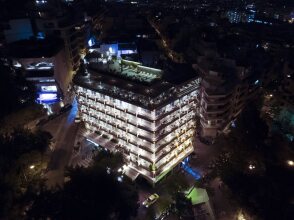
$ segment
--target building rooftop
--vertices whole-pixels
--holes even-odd
[[[86,67],[81,66],[80,70],[74,78],[75,84],[105,93],[111,93],[111,96],[117,96],[129,102],[134,102],[149,108],[153,108],[166,101],[175,98],[175,94],[181,93],[183,89],[188,89],[190,80],[192,81],[198,79],[198,76],[194,70],[190,66],[182,64],[168,63],[164,70],[144,66],[140,63],[121,59],[106,58],[102,58],[96,53],[98,57],[94,58],[92,53],[90,56],[92,58],[87,61]]]
[[[14,42],[9,45],[10,56],[11,56],[15,58],[32,58],[47,57],[47,58],[55,56],[63,47],[63,42],[61,39],[57,38],[47,38],[43,39],[38,39],[22,40]]]

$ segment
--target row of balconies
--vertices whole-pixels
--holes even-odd
[[[172,154],[173,151],[180,146],[184,144],[187,140],[191,140],[191,137],[193,136],[189,136],[184,134],[183,133],[182,138],[178,138],[173,141],[173,142],[168,145],[169,146],[167,150],[164,150],[168,147],[166,147],[163,149],[157,154],[156,155],[156,163],[160,162],[163,159],[168,155]],[[159,164],[158,164],[156,165],[161,165]],[[180,139],[179,141],[177,140]]]
[[[82,112],[88,116],[84,117],[87,121],[93,122],[97,120],[96,119],[112,126],[111,130],[112,129],[119,129],[128,133],[128,134],[132,134],[135,137],[139,137],[151,143],[153,143],[160,140],[161,139],[172,132],[178,129],[183,130],[185,130],[180,128],[190,119],[184,120],[180,125],[172,127],[171,128],[169,131],[166,131],[158,136],[153,136],[155,135],[151,133],[150,132],[148,136],[146,130],[144,133],[138,134],[137,131],[138,131],[136,127],[135,127],[132,129],[130,129],[130,127],[127,123],[125,128],[124,124],[120,125],[116,123],[111,123],[111,121],[108,121],[103,118],[104,117],[99,118],[94,115],[89,115],[89,113],[87,112]],[[151,139],[149,138],[150,136],[154,138]],[[192,119],[191,117],[190,122]]]
[[[104,129],[108,132],[110,132],[110,130],[114,131],[113,135],[117,136],[119,138],[124,137],[128,137],[125,139],[129,141],[129,142],[133,142],[130,140],[134,139],[134,140],[139,138],[141,140],[141,144],[139,145],[145,146],[148,151],[152,153],[153,151],[154,150],[149,147],[156,143],[154,142],[144,136],[135,134],[126,129],[126,130],[119,127],[116,127],[111,124],[110,123],[110,127]],[[181,136],[186,131],[188,132],[193,126],[193,122],[192,124],[191,121],[187,124],[188,125],[182,124],[180,128],[176,129],[174,129],[167,135],[171,135],[175,137],[175,138]],[[155,148],[155,153],[159,151],[173,140],[172,138],[170,142],[168,142],[162,138],[157,140],[157,146],[159,146]],[[97,124],[97,123],[92,121],[92,122],[88,119],[85,120],[91,123]],[[100,120],[105,123],[107,124],[104,126],[108,125],[106,121],[103,121],[103,119]],[[98,127],[104,124],[100,123],[99,123]],[[186,126],[185,129],[181,128],[182,126]],[[130,137],[130,134],[132,138],[128,138]],[[135,144],[133,145],[137,145],[137,143]]]
[[[99,125],[99,127],[97,124],[89,122],[87,127],[93,128],[92,129],[92,130],[94,133],[96,129],[101,130],[119,139],[119,145],[126,144],[124,145],[132,146],[133,149],[136,149],[139,147],[142,151],[147,159],[148,160],[151,162],[153,161],[151,160],[153,153],[154,153],[152,149],[150,149],[151,144],[147,145],[148,146],[144,145],[144,141],[140,143],[142,144],[138,145],[138,140],[136,143],[132,141],[129,137],[130,134],[119,134],[114,132],[113,129],[107,128],[103,126]],[[135,150],[134,151],[137,153],[137,151]],[[87,126],[87,123],[86,124]]]
[[[181,153],[184,148],[187,148],[191,143],[189,140],[190,136],[188,136],[184,135],[178,143],[173,143],[172,146],[173,146],[171,150],[167,152],[164,153],[164,155],[160,155],[157,159],[153,160],[152,159],[153,154],[151,153],[146,152],[142,146],[133,145],[132,149],[134,150],[131,150],[126,146],[123,147],[126,154],[131,154],[135,155],[135,158],[137,156],[145,161],[147,161],[147,165],[148,164],[156,163],[158,167],[162,166],[162,165],[167,163],[170,160],[164,157],[168,157],[166,156],[171,155],[170,158],[172,158]],[[144,166],[144,168],[148,170],[149,166]],[[129,141],[127,144],[130,145],[132,145]],[[134,149],[140,149],[139,151]],[[185,143],[188,141],[190,143]]]
[[[156,153],[161,151],[162,150],[168,145],[178,138],[182,136],[181,135],[185,134],[194,135],[195,123],[194,124],[191,120],[190,122],[182,126],[180,130],[173,132],[169,134],[163,138],[161,140],[157,142]]]
[[[162,128],[170,126],[171,123],[173,127],[170,129],[173,129],[176,125],[172,123],[178,120],[181,120],[176,123],[182,124],[184,119],[185,121],[189,120],[194,117],[194,112],[191,108],[189,112],[182,112],[180,115],[176,116],[174,115],[171,120],[166,123],[160,125],[160,126],[156,127],[154,126],[158,123],[149,123],[145,121],[144,123],[135,123],[136,118],[132,119],[134,120],[129,120],[130,115],[124,114],[123,117],[122,117],[118,115],[114,115],[105,111],[104,112],[100,109],[95,109],[91,106],[88,106],[92,109],[89,109],[85,106],[82,105],[81,108],[82,112],[84,109],[85,113],[89,113],[99,119],[99,118],[103,118],[112,121],[113,124],[116,124],[118,120],[121,124],[127,123],[125,124],[127,125],[131,125],[137,128],[141,128],[149,132],[153,132],[155,136],[162,135],[166,132],[166,129],[162,130],[161,131]]]
[[[194,147],[190,144],[180,149],[175,152],[176,153],[172,152],[173,156],[164,162],[161,160],[165,157],[158,158],[157,160],[157,164],[158,168],[156,168],[155,172],[150,171],[150,166],[153,162],[149,159],[153,157],[151,157],[150,153],[149,156],[145,155],[141,155],[140,154],[138,159],[134,161],[129,161],[131,166],[134,166],[141,173],[147,176],[152,177],[159,175],[164,171],[170,167],[174,166],[182,160],[188,155],[192,152],[193,148]],[[137,152],[128,152],[131,153],[135,156],[135,159],[138,155]],[[125,157],[128,157],[128,154],[125,154]],[[138,147],[142,149],[142,146]],[[145,161],[140,161],[142,159]],[[160,161],[163,163],[158,163]]]
[[[230,107],[231,109],[231,104],[226,104],[228,105],[211,106],[208,105],[207,108],[201,107],[203,108],[201,108],[204,113],[209,113],[207,114],[216,113],[221,113],[227,111]]]
[[[121,98],[126,99],[132,102],[135,100],[139,102],[145,106],[156,105],[163,102],[167,99],[173,98],[173,100],[175,96],[172,96],[170,92],[166,93],[166,95],[159,95],[157,98],[153,99],[148,98],[148,97],[133,93],[133,92],[122,89],[114,89],[114,87],[112,87],[103,83],[99,82],[99,85],[97,85],[97,88],[103,92],[103,93],[110,94],[111,97],[116,96],[123,97]],[[177,102],[178,100],[174,101]],[[94,80],[93,80],[94,82],[96,81]],[[173,94],[176,95],[178,94]]]
[[[129,113],[135,116],[151,122],[155,121],[170,115],[173,112],[179,109],[180,108],[184,108],[187,104],[188,106],[188,102],[183,103],[181,106],[175,106],[175,107],[170,110],[172,111],[166,112],[161,114],[156,117],[152,113],[152,111],[145,110],[143,111],[138,112],[134,110],[133,112],[132,109],[135,109],[139,107],[134,106],[134,108],[123,109],[110,103],[111,102],[104,102],[98,99],[94,98],[90,96],[85,96],[85,95],[80,93],[80,94],[83,98],[83,95],[86,99],[84,101],[82,98],[78,98],[83,102],[88,102],[87,97],[98,103],[102,104],[104,105],[100,107],[106,108],[109,107],[111,108],[108,110],[112,110],[114,108],[122,112]],[[190,105],[194,104],[193,103],[193,102],[189,104]],[[96,103],[92,103],[95,104],[96,106]]]
[[[173,167],[179,163],[193,151],[193,147],[192,144],[190,145],[179,152],[178,154],[171,158],[170,159],[169,161],[163,164],[159,167],[158,166],[157,175],[158,175],[167,170]]]

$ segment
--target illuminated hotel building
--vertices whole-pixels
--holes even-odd
[[[80,115],[90,133],[89,137],[98,144],[111,150],[120,150],[123,154],[127,167],[136,173],[141,175],[153,184],[159,180],[193,151],[192,141],[195,130],[195,119],[199,81],[198,76],[192,71],[188,73],[181,63],[176,72],[169,72],[143,66],[139,63],[125,60],[110,60],[91,57],[86,68],[74,77],[74,81]]]

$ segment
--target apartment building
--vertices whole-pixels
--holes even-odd
[[[103,10],[97,11],[97,14],[89,15],[87,14],[83,1],[67,1],[57,0],[53,1],[47,0],[42,1],[38,0],[32,0],[31,4],[29,4],[24,8],[16,13],[6,14],[5,18],[2,23],[4,30],[3,32],[6,44],[24,39],[28,40],[32,38],[43,39],[53,36],[61,38],[64,43],[64,47],[65,55],[63,60],[67,66],[68,71],[63,74],[72,77],[79,68],[81,57],[85,54],[91,34],[92,24],[97,25],[103,16]]]
[[[37,97],[36,102],[43,104],[48,104],[58,102],[61,94],[66,90],[71,80],[65,73],[67,72],[67,67],[64,61],[65,54],[64,47],[62,40],[58,38],[49,38],[41,40],[34,39],[17,41],[10,44],[8,48],[10,52],[9,56],[12,61],[13,66],[17,69],[21,69],[23,74],[26,79],[32,82],[36,87]]]
[[[80,56],[85,49],[87,45],[87,35],[89,35],[86,24],[85,25],[83,14],[81,15],[74,14],[67,8],[57,3],[53,4],[45,3],[43,4],[37,3],[38,10],[35,15],[35,24],[36,28],[41,35],[52,35],[57,36],[63,39],[65,47],[66,56],[66,60],[71,76],[75,73],[78,68],[80,64]],[[54,11],[51,7],[55,6]]]
[[[201,127],[201,135],[205,137],[216,137],[221,132],[230,126],[231,122],[237,117],[244,107],[248,100],[251,100],[256,95],[260,83],[256,75],[252,71],[251,67],[238,65],[235,60],[216,57],[212,58],[204,57],[199,57],[198,62],[195,66],[196,71],[200,74],[202,78],[200,90],[200,103],[199,112]]]
[[[79,72],[74,78],[75,89],[79,106],[79,113],[89,132],[88,139],[112,151],[118,150],[123,153],[127,168],[136,172],[136,176],[141,175],[153,184],[157,182],[193,151],[192,141],[195,129],[195,118],[199,85],[200,81],[198,76],[192,69],[186,71],[183,65],[179,65],[169,72],[144,66],[140,63],[121,59],[113,59],[101,56],[94,58],[90,55],[91,59],[86,60],[86,67]]]

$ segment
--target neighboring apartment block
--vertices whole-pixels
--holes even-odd
[[[207,137],[216,137],[221,132],[228,127],[233,120],[237,117],[244,107],[248,100],[251,100],[255,95],[260,83],[257,77],[249,66],[245,66],[237,65],[235,60],[215,57],[216,58],[200,57],[196,66],[194,66],[196,70],[202,78],[200,93],[200,109],[199,113],[202,130],[201,135]]]
[[[27,5],[26,7],[16,13],[7,14],[1,23],[4,29],[3,34],[6,43],[10,43],[22,40],[27,40],[35,38],[39,39],[43,39],[54,36],[62,39],[64,44],[64,55],[62,60],[67,66],[67,71],[66,73],[71,79],[79,67],[81,58],[85,54],[89,39],[91,38],[92,26],[97,26],[103,17],[103,10],[98,10],[96,14],[88,15],[84,7],[83,1],[66,1],[58,0],[54,1],[40,0],[32,0],[32,3]],[[64,94],[66,95],[65,89]]]
[[[34,39],[30,40],[23,40],[14,42],[10,44],[8,48],[10,52],[9,55],[15,68],[21,69],[23,74],[26,79],[33,82],[36,87],[37,97],[37,102],[42,103],[49,103],[57,101],[59,96],[63,94],[67,90],[68,86],[71,81],[71,77],[67,76],[67,66],[65,63],[65,58],[64,46],[62,40],[58,38],[47,38],[49,39],[38,40]]]

